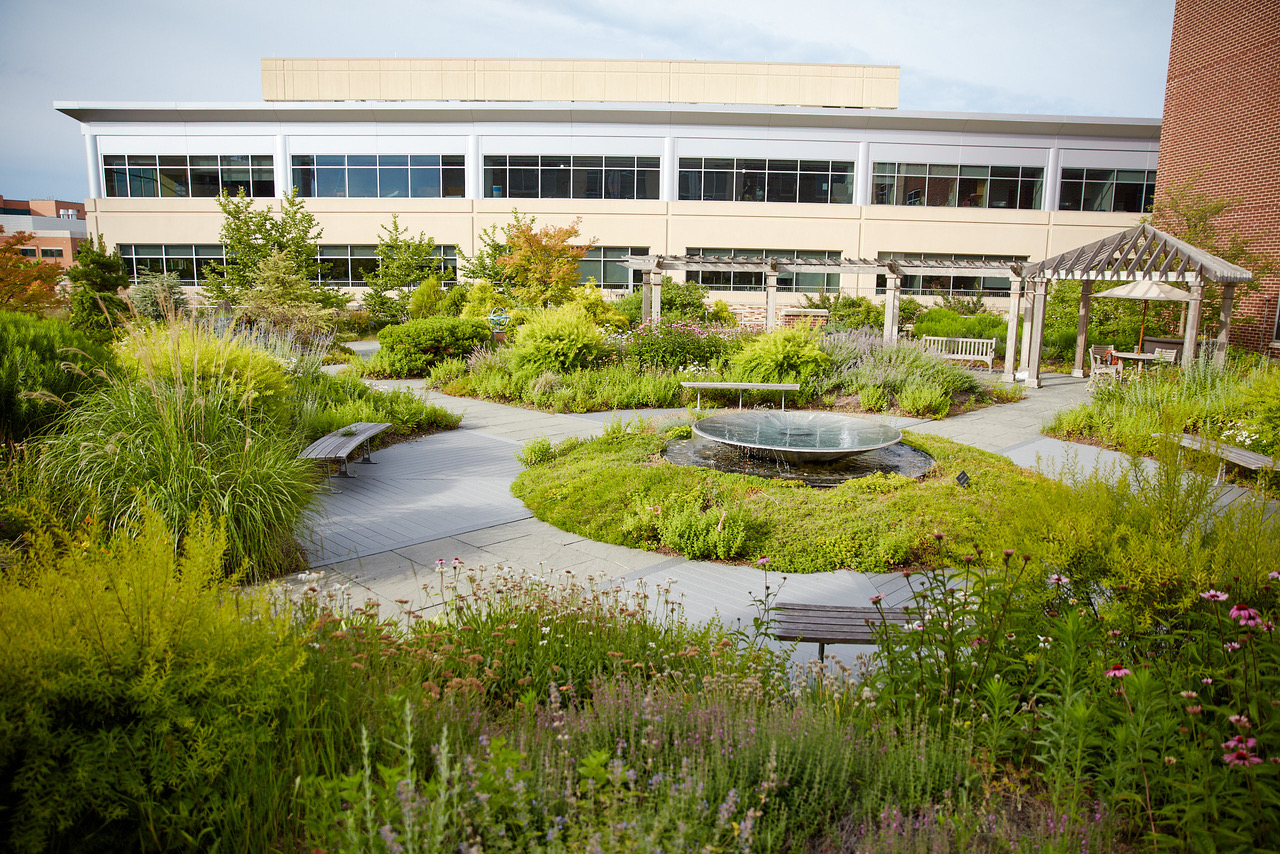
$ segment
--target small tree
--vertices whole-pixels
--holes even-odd
[[[76,263],[66,273],[72,283],[70,323],[93,340],[100,343],[110,340],[114,330],[129,313],[128,305],[117,293],[128,286],[130,282],[126,266],[117,248],[108,253],[103,235],[98,234],[95,240],[89,240],[82,244],[76,254]]]
[[[397,216],[393,214],[390,227],[383,224],[378,246],[379,265],[377,271],[364,277],[368,290],[363,299],[365,309],[377,320],[401,323],[410,313],[411,294],[415,294],[415,289],[434,279],[434,290],[439,291],[440,260],[435,254],[435,241],[421,232],[416,238],[409,237],[407,230],[399,225]]]
[[[31,259],[22,255],[19,249],[34,237],[32,233],[21,231],[5,234],[5,229],[0,225],[0,310],[39,313],[59,303],[57,287],[65,274],[59,264]]]
[[[254,200],[247,197],[242,187],[235,197],[222,192],[217,201],[225,218],[219,235],[226,252],[226,263],[209,263],[202,272],[205,298],[213,302],[224,300],[238,304],[248,299],[264,259],[274,251],[284,256],[294,270],[323,303],[347,301],[336,290],[319,285],[318,243],[323,231],[294,190],[282,202],[278,213],[268,204],[265,209],[254,209]]]
[[[128,291],[128,300],[137,316],[156,321],[163,321],[173,316],[176,312],[186,308],[187,300],[183,292],[181,281],[176,274],[171,272],[161,273],[146,272],[139,275],[137,283]]]
[[[482,281],[491,283],[501,290],[505,290],[512,280],[512,273],[501,263],[501,259],[510,253],[510,248],[507,243],[511,226],[499,226],[495,224],[481,231],[479,235],[480,248],[476,255],[468,256],[459,250],[459,272],[461,277],[471,281]],[[519,219],[519,213],[513,209],[513,214]]]
[[[579,262],[594,243],[594,239],[582,246],[573,243],[579,236],[580,219],[575,219],[570,226],[547,226],[534,230],[535,217],[524,218],[514,211],[514,222],[507,228],[507,244],[510,252],[498,258],[498,263],[509,273],[512,292],[521,303],[532,308],[559,306],[567,303],[579,282],[580,270]]]

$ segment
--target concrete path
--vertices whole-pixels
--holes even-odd
[[[419,381],[374,381],[376,388],[414,388],[431,402],[463,415],[461,429],[392,446],[374,453],[376,465],[352,465],[356,479],[333,478],[334,494],[323,494],[309,521],[313,533],[308,550],[313,568],[324,571],[323,585],[348,584],[356,599],[373,598],[387,605],[399,599],[405,609],[427,614],[440,604],[438,560],[452,566],[455,558],[470,567],[506,567],[555,575],[640,587],[672,586],[671,598],[680,601],[689,621],[717,618],[730,625],[751,626],[767,583],[787,600],[864,604],[874,593],[884,594],[886,606],[903,603],[911,594],[900,575],[845,571],[785,577],[758,569],[691,560],[591,541],[533,519],[527,508],[510,494],[510,486],[521,469],[514,456],[524,443],[541,435],[557,442],[569,436],[596,437],[611,419],[682,417],[686,410],[649,410],[578,415],[556,414],[426,392]],[[1073,459],[1078,471],[1127,464],[1128,458],[1114,452],[1040,436],[1040,426],[1055,414],[1088,398],[1084,380],[1049,374],[1042,389],[1030,389],[1022,402],[992,407],[941,421],[888,417],[878,419],[905,429],[941,436],[1008,456],[1016,463],[1053,474]],[[832,646],[829,651],[848,661],[867,648]],[[794,655],[799,662],[815,656],[817,646],[803,643]]]

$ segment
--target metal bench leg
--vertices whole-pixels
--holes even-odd
[[[370,451],[370,439],[366,439],[365,443],[365,452],[363,458],[357,461],[360,463],[365,464],[376,464],[376,461],[371,460]]]
[[[781,404],[781,411],[785,413],[785,396],[786,392],[782,390],[781,395],[782,399]]]
[[[740,391],[739,409],[742,409],[743,403],[743,392],[741,389]]]
[[[819,662],[825,662],[825,642],[818,642]]]

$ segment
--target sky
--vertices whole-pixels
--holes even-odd
[[[79,125],[51,107],[54,101],[261,101],[261,57],[449,57],[624,58],[899,65],[901,110],[1160,118],[1162,112],[1174,0],[646,0],[640,4],[614,0],[234,0],[66,0],[58,3],[0,0],[0,196],[81,200],[87,193],[85,157]]]

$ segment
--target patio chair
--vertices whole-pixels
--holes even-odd
[[[1104,380],[1117,382],[1123,379],[1123,365],[1119,363],[1111,364],[1108,355],[1112,350],[1111,345],[1095,345],[1090,347],[1090,368],[1089,385],[1091,386]]]
[[[1178,353],[1176,349],[1155,348],[1153,352],[1155,357],[1155,361],[1172,364],[1176,362]]]

